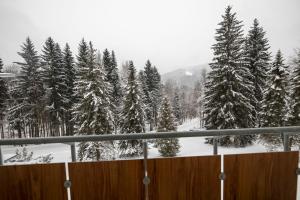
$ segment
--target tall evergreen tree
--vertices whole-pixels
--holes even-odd
[[[296,56],[293,60],[293,64],[294,66],[292,74],[291,85],[291,97],[292,101],[291,108],[291,115],[289,118],[289,124],[295,126],[299,126],[300,124],[300,50],[297,50],[296,55]]]
[[[122,134],[129,133],[141,133],[145,131],[144,116],[144,112],[142,102],[141,95],[137,81],[136,70],[134,66],[132,61],[130,61],[129,64],[128,74],[128,78],[125,90],[125,95],[123,103],[123,109],[121,115],[121,121],[120,125]],[[138,155],[142,153],[142,145],[141,141],[137,140],[133,140],[129,141],[124,141],[120,142],[120,148],[124,155],[132,156],[133,155]]]
[[[290,98],[291,96],[291,103],[290,108],[291,110],[290,115],[288,120],[288,124],[294,126],[299,126],[300,124],[300,49],[299,49],[296,51],[296,55],[294,59],[293,60],[293,70],[291,80],[291,93]],[[292,144],[299,144],[300,142],[300,137],[295,135],[296,136],[292,136]]]
[[[17,62],[21,67],[21,76],[18,84],[19,88],[17,90],[21,98],[17,105],[10,109],[10,115],[12,116],[15,114],[24,122],[26,126],[29,126],[29,136],[39,137],[39,127],[44,108],[43,97],[45,93],[41,76],[40,68],[41,66],[40,59],[31,40],[28,37],[25,42],[21,47],[21,52],[17,53],[24,59],[24,62]]]
[[[111,125],[112,115],[110,109],[110,101],[109,97],[110,93],[110,86],[108,82],[106,82],[106,75],[105,71],[102,66],[96,63],[96,54],[91,42],[87,45],[83,39],[79,47],[79,56],[78,54],[80,68],[81,78],[76,82],[77,92],[80,94],[78,95],[84,97],[75,105],[74,112],[74,117],[77,123],[78,133],[83,135],[90,134],[94,134],[98,135],[103,134],[108,134],[112,133],[112,123]],[[80,144],[79,152],[78,152],[80,160],[93,159],[100,160],[102,151],[101,147],[101,143],[97,142],[84,142]],[[86,60],[86,63],[81,62]]]
[[[114,51],[112,51],[111,56],[111,61],[110,68],[111,66],[109,81],[112,87],[112,92],[111,96],[113,108],[112,109],[113,114],[113,118],[115,133],[117,133],[117,129],[119,124],[119,116],[121,111],[121,107],[122,91],[121,86],[118,69]]]
[[[73,118],[72,113],[72,109],[76,101],[74,93],[74,91],[76,76],[75,65],[73,56],[69,46],[68,43],[65,46],[63,53],[63,66],[65,73],[65,82],[66,86],[65,97],[65,119],[66,131],[66,135],[73,135],[74,133],[74,125],[72,119]]]
[[[161,79],[160,75],[157,70],[155,66],[152,66],[151,61],[147,60],[144,70],[142,88],[144,96],[144,103],[146,107],[145,111],[146,113],[147,120],[150,124],[150,130],[153,130],[153,126],[156,126],[157,122],[158,108],[160,102],[161,82],[160,84]]]
[[[7,101],[9,97],[8,92],[8,88],[6,82],[3,78],[0,77],[0,116],[1,134],[1,138],[4,138],[4,123],[3,123],[6,113],[7,105]],[[1,57],[0,59],[0,73],[2,73],[3,67],[3,63]]]
[[[244,42],[241,21],[238,21],[236,17],[236,13],[232,13],[232,9],[229,5],[225,10],[225,15],[222,16],[223,20],[219,24],[220,27],[217,30],[215,39],[217,43],[213,45],[214,56],[213,61],[210,65],[212,71],[209,73],[205,96],[206,96],[205,109],[206,116],[205,120],[207,129],[229,129],[254,127],[254,119],[253,112],[254,108],[251,103],[256,101],[253,92],[254,88],[251,81],[252,76],[248,68],[244,64],[244,57],[242,49]],[[227,145],[244,146],[253,142],[253,136],[225,136],[219,138],[219,143],[222,145]]]
[[[188,107],[187,94],[187,90],[188,90],[187,86],[183,85],[180,88],[179,99],[181,110],[181,123],[182,123],[187,119],[188,111]]]
[[[182,117],[181,112],[182,114],[181,108],[179,94],[179,89],[178,86],[175,90],[173,99],[172,104],[173,110],[173,114],[175,118],[175,121],[179,124],[183,123],[182,122]]]
[[[159,118],[157,130],[159,132],[165,132],[176,131],[176,127],[174,122],[174,118],[172,112],[172,108],[169,101],[167,97],[164,97],[162,101],[162,105],[161,105]],[[157,140],[157,144],[158,150],[162,156],[171,157],[171,156],[175,156],[179,151],[180,147],[179,143],[178,138],[171,138],[169,139],[159,139]]]
[[[284,64],[284,60],[281,51],[278,51],[270,71],[268,79],[269,80],[268,84],[268,88],[267,88],[264,96],[263,107],[264,118],[263,121],[263,126],[268,127],[284,126],[286,122],[286,117],[287,101],[288,93],[287,89],[288,85],[288,73],[287,69],[288,67]]]
[[[103,53],[103,56],[102,60],[104,68],[106,72],[107,80],[110,81],[111,79],[111,73],[112,69],[111,67],[112,63],[112,59],[109,51],[107,50],[109,49],[105,49]]]
[[[201,85],[200,81],[197,81],[195,84],[192,94],[191,115],[192,118],[200,118],[201,100],[202,99],[200,99],[202,95],[203,89]]]
[[[61,50],[58,44],[54,42],[50,36],[46,41],[42,51],[43,52],[42,56],[43,62],[42,61],[43,67],[43,82],[45,83],[46,87],[47,111],[49,115],[51,130],[51,135],[58,135],[64,132],[63,126],[64,116],[65,95],[66,89],[65,72],[63,66],[63,59]]]
[[[286,123],[286,112],[287,106],[288,90],[287,92],[288,86],[288,76],[287,67],[284,63],[284,60],[281,51],[278,51],[270,71],[268,79],[268,86],[265,92],[263,102],[263,118],[262,125],[266,127],[273,127],[284,126]],[[276,134],[269,134],[267,135],[262,135],[261,137],[266,143],[274,145],[279,145],[281,142],[281,137]]]
[[[252,76],[251,80],[254,84],[255,88],[254,89],[254,94],[257,101],[251,102],[255,109],[253,113],[254,117],[255,117],[257,126],[260,126],[260,117],[259,113],[261,112],[262,105],[261,105],[263,98],[263,92],[266,86],[267,77],[267,73],[270,67],[269,65],[270,57],[268,40],[265,36],[265,32],[259,24],[257,19],[255,19],[251,28],[247,36],[245,46],[245,63],[247,64]]]

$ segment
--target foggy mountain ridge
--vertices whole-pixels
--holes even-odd
[[[200,79],[202,69],[207,69],[205,70],[209,71],[209,67],[208,63],[206,64],[196,65],[194,66],[184,67],[165,73],[161,75],[162,82],[164,83],[169,80],[173,81],[180,85],[185,85],[190,87],[194,87],[195,82]]]

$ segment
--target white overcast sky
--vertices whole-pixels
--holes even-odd
[[[244,22],[244,30],[248,31],[254,18],[258,18],[267,33],[273,53],[280,48],[287,59],[294,54],[294,49],[300,47],[300,0],[188,0],[56,0],[0,0],[0,56],[6,64],[20,60],[17,52],[27,36],[31,38],[39,51],[47,37],[50,36],[62,45],[66,42],[70,43],[73,53],[77,53],[77,46],[82,37],[93,42],[95,47],[101,51],[106,48],[115,50],[119,63],[132,59],[137,67],[142,68],[146,60],[150,59],[158,68],[160,72],[166,72],[177,68],[201,64],[210,62],[212,57],[211,46],[214,42],[215,30],[227,5],[232,5],[237,14],[238,19]]]

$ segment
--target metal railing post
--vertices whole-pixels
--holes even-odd
[[[283,141],[284,145],[283,143],[284,147],[284,151],[290,151],[290,146],[289,142],[290,144],[289,139],[289,134],[285,133],[283,133]]]
[[[75,143],[72,143],[71,145],[70,143],[71,153],[72,162],[76,162],[76,148]]]
[[[147,141],[144,141],[143,143],[143,147],[144,163],[144,176],[143,183],[145,186],[145,200],[148,200],[149,198],[148,190],[148,186],[150,182],[150,180],[148,176],[147,167],[148,151],[148,146]]]
[[[4,164],[2,151],[1,145],[0,147],[0,166]]]
[[[218,153],[218,139],[219,138],[215,137],[213,139],[213,155],[217,155]]]

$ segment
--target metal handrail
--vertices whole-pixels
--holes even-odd
[[[76,155],[75,142],[103,141],[124,140],[134,140],[141,139],[139,140],[156,139],[170,138],[191,137],[214,137],[213,147],[213,154],[218,154],[217,147],[218,147],[218,143],[216,138],[219,136],[238,135],[248,135],[271,134],[283,134],[283,140],[284,151],[289,151],[290,147],[289,140],[289,134],[300,134],[300,126],[290,126],[288,127],[274,127],[254,128],[232,129],[206,130],[197,130],[177,132],[169,132],[147,133],[121,134],[114,134],[92,135],[85,135],[65,136],[55,137],[33,138],[7,139],[0,139],[0,165],[3,165],[3,158],[1,148],[1,146],[6,145],[14,145],[37,144],[62,143],[66,143],[70,145],[71,147],[72,162],[76,161]]]
[[[125,140],[131,140],[142,139],[140,140],[149,139],[169,138],[192,137],[202,137],[217,136],[240,135],[248,135],[271,134],[278,134],[282,133],[289,134],[300,134],[300,126],[290,126],[288,127],[276,127],[254,128],[232,129],[206,130],[196,130],[177,132],[167,132],[145,133],[121,134],[114,134],[92,135],[86,135],[64,136],[55,137],[31,138],[7,139],[0,139],[0,146],[5,145],[13,145],[36,144],[61,143],[87,142],[90,141],[102,141]]]

